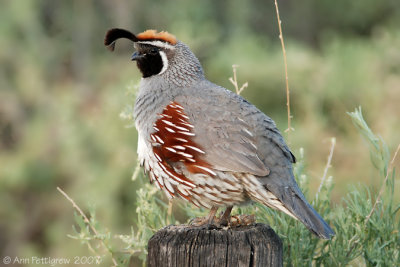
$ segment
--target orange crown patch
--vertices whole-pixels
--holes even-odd
[[[147,31],[137,34],[136,36],[138,39],[143,41],[146,40],[159,40],[167,42],[173,45],[177,44],[177,40],[175,36],[167,32],[161,31],[163,32],[158,32],[155,30],[145,30]]]

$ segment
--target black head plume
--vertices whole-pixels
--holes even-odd
[[[122,29],[117,28],[113,28],[113,29],[108,30],[105,36],[104,43],[104,44],[110,51],[114,51],[115,47],[115,41],[121,38],[125,38],[131,40],[132,42],[136,42],[139,40],[134,34],[129,31]]]

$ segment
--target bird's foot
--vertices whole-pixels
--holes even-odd
[[[208,216],[205,217],[195,218],[190,221],[190,225],[197,226],[211,226],[215,225],[214,223],[216,220],[215,215],[218,209],[218,207],[212,207]]]
[[[232,227],[245,226],[253,224],[256,220],[254,215],[240,215],[230,216],[233,206],[228,206],[224,212],[218,217],[215,216],[219,207],[212,207],[208,216],[206,217],[195,218],[191,220],[189,224],[195,226],[205,226],[209,228],[215,228]]]
[[[189,223],[190,225],[195,226],[204,226],[210,224],[209,219],[208,217],[197,217],[192,219],[191,219]]]
[[[256,222],[255,215],[235,215],[227,217],[228,216],[223,216],[217,217],[214,216],[212,220],[211,221],[209,217],[200,217],[192,219],[189,224],[197,227],[204,226],[210,228],[215,228],[232,227],[247,226],[255,223]]]
[[[255,223],[256,221],[255,215],[254,214],[250,215],[245,215],[235,215],[230,217],[229,225],[230,227],[247,226]]]
[[[189,225],[196,227],[200,227],[209,230],[215,229],[222,228],[218,223],[216,218],[214,216],[213,220],[210,220],[208,216],[206,217],[199,217],[192,219],[189,223]]]

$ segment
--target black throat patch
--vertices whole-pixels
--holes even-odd
[[[160,73],[163,67],[163,61],[159,52],[155,53],[148,53],[146,54],[142,57],[136,60],[137,61],[137,65],[143,76],[143,78],[146,78]]]

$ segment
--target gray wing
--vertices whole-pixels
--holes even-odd
[[[295,158],[285,143],[282,136],[271,119],[245,100],[231,92],[219,87],[207,87],[198,89],[203,90],[200,95],[197,91],[192,91],[190,96],[181,96],[178,101],[185,106],[185,110],[194,126],[195,135],[194,140],[205,150],[204,159],[217,170],[249,173],[257,176],[258,180],[267,191],[271,192],[279,203],[274,202],[274,207],[279,209],[282,204],[283,211],[300,220],[312,232],[321,238],[329,239],[335,233],[307,201],[297,185],[293,175],[292,168]],[[264,205],[271,204],[268,199],[265,199]]]
[[[273,121],[255,107],[239,96],[223,88],[215,86],[213,87],[198,89],[203,92],[200,94],[194,91],[190,95],[177,97],[176,101],[185,106],[185,111],[194,127],[196,135],[194,139],[206,152],[203,158],[216,169],[223,171],[233,171],[253,174],[259,176],[267,176],[270,172],[269,159],[273,160],[272,164],[275,164],[277,156],[286,158],[284,162],[293,162],[294,158],[284,142]]]

